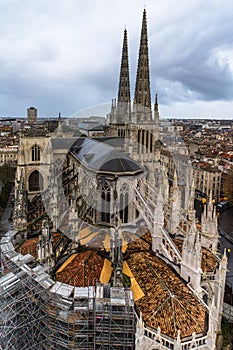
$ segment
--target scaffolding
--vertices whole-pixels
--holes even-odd
[[[15,251],[14,244],[17,240],[17,231],[8,231],[0,241],[1,266],[0,287],[0,303],[1,307],[0,314],[0,350],[40,350],[111,349],[127,350],[134,348],[134,310],[133,297],[131,291],[122,287],[111,287],[110,284],[85,287],[77,287],[52,280],[47,273],[45,266],[37,265],[35,259],[29,254],[24,256]]]
[[[0,303],[1,307],[0,318],[0,333],[1,337],[0,350],[72,350],[79,349],[84,350],[103,349],[128,350],[134,348],[134,316],[133,299],[131,291],[122,287],[111,287],[110,284],[85,287],[74,287],[70,285],[53,281],[47,273],[44,267],[40,265],[36,266],[34,258],[29,255],[24,256],[16,252],[12,243],[14,233],[3,239],[0,246],[1,256],[2,276],[0,280]]]
[[[60,350],[71,349],[93,349],[93,318],[94,296],[94,291],[93,287],[77,288],[73,291],[73,298],[69,297],[72,287],[61,283],[56,283],[44,300],[41,300],[41,310],[46,316],[43,322],[43,326],[41,329],[45,334],[47,338],[47,342],[42,349]],[[57,292],[59,288],[64,289],[59,291],[63,294],[62,298]]]
[[[130,292],[126,291],[122,288],[111,288],[109,285],[104,287],[103,298],[99,298],[96,303],[94,287],[76,288],[57,282],[47,291],[35,280],[28,275],[28,271],[20,271],[17,275],[12,272],[2,277],[0,281],[1,323],[1,350],[26,350],[30,349],[34,350],[38,349],[45,350],[90,349],[122,349],[126,350],[134,348],[134,321],[133,304],[130,296]],[[43,283],[50,282],[44,280]],[[69,293],[73,293],[72,298]]]
[[[110,285],[99,285],[97,288],[95,315],[95,350],[129,350],[134,348],[134,340],[135,328],[133,299],[131,291],[120,287],[110,287]]]
[[[9,271],[12,267],[15,272],[9,272],[0,278],[0,298],[1,308],[0,321],[1,337],[0,350],[19,350],[38,349],[44,350],[87,349],[93,349],[94,333],[94,287],[77,288],[57,282],[51,280],[42,267],[37,267],[32,270],[26,265],[22,265],[17,271],[15,264],[3,257],[5,268]]]
[[[1,339],[0,349],[5,350],[27,350],[29,349],[36,350],[45,340],[39,330],[42,316],[39,309],[34,301],[34,296],[38,291],[34,289],[29,276],[25,268],[23,265],[21,271],[15,273],[11,272],[0,278],[0,298],[1,312],[0,317]]]

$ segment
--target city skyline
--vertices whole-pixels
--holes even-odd
[[[60,1],[40,1],[32,4],[27,1],[18,2],[14,0],[10,2],[1,1],[1,60],[2,64],[0,89],[1,103],[0,116],[26,116],[26,108],[33,105],[39,109],[40,116],[56,115],[60,110],[64,116],[82,115],[84,111],[90,110],[90,114],[101,114],[100,109],[108,112],[111,99],[116,97],[118,84],[123,34],[125,26],[128,32],[131,93],[133,99],[142,13],[144,6],[147,11],[150,54],[150,69],[152,98],[158,92],[161,117],[232,118],[231,106],[233,97],[233,25],[231,19],[233,4],[226,1],[213,1],[208,4],[201,0],[187,2],[180,0],[172,8],[173,2],[168,0],[160,4],[148,0],[146,4],[140,0],[133,3],[129,1],[109,3],[103,0],[97,3],[92,1],[84,2],[71,0],[65,5]]]

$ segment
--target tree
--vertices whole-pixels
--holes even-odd
[[[0,181],[4,187],[7,183],[14,181],[14,170],[12,166],[7,164],[3,164],[5,165],[0,166]]]
[[[1,186],[0,193],[0,206],[1,208],[5,208],[7,204],[9,197],[12,185],[12,183],[14,180],[14,170],[12,166],[7,164],[3,164],[5,165],[0,166],[0,182]]]

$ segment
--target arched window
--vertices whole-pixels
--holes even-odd
[[[150,152],[154,151],[153,150],[153,135],[151,132],[150,145]]]
[[[137,151],[139,154],[140,150],[140,145],[139,147],[140,142],[140,138],[141,130],[138,130],[137,139]]]
[[[39,171],[37,170],[36,170],[32,172],[29,177],[29,191],[33,191],[32,192],[43,190],[43,178]]]
[[[34,145],[31,150],[31,155],[32,161],[40,161],[40,147],[38,145]]]
[[[111,194],[111,190],[109,184],[106,182],[104,182],[102,186],[101,197],[102,201],[101,210],[101,221],[103,222],[110,223],[110,208]]]
[[[149,132],[147,129],[146,134],[146,149],[149,150]]]
[[[206,305],[208,305],[209,299],[208,297],[210,293],[211,292],[207,290],[206,286],[202,286],[203,292],[203,296],[202,294],[203,301],[204,301]]]
[[[142,137],[141,144],[144,145],[145,139],[145,131],[143,128],[142,133]]]
[[[123,184],[123,185],[120,190],[120,218],[123,224],[128,222],[128,212],[129,192],[129,188],[127,184]]]
[[[63,163],[62,159],[58,158],[58,160],[57,158],[54,164],[53,171],[54,169],[54,175],[56,176],[60,176],[62,175],[63,167]]]

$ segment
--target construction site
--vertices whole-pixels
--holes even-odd
[[[48,349],[52,350],[79,349],[132,349],[134,345],[135,322],[134,317],[134,306],[132,292],[124,288],[115,288],[108,285],[101,285],[85,287],[75,287],[62,283],[53,281],[42,266],[37,266],[32,256],[17,254],[12,243],[16,238],[16,231],[11,231],[6,234],[1,243],[1,266],[0,291],[1,313],[1,349],[8,350]]]

